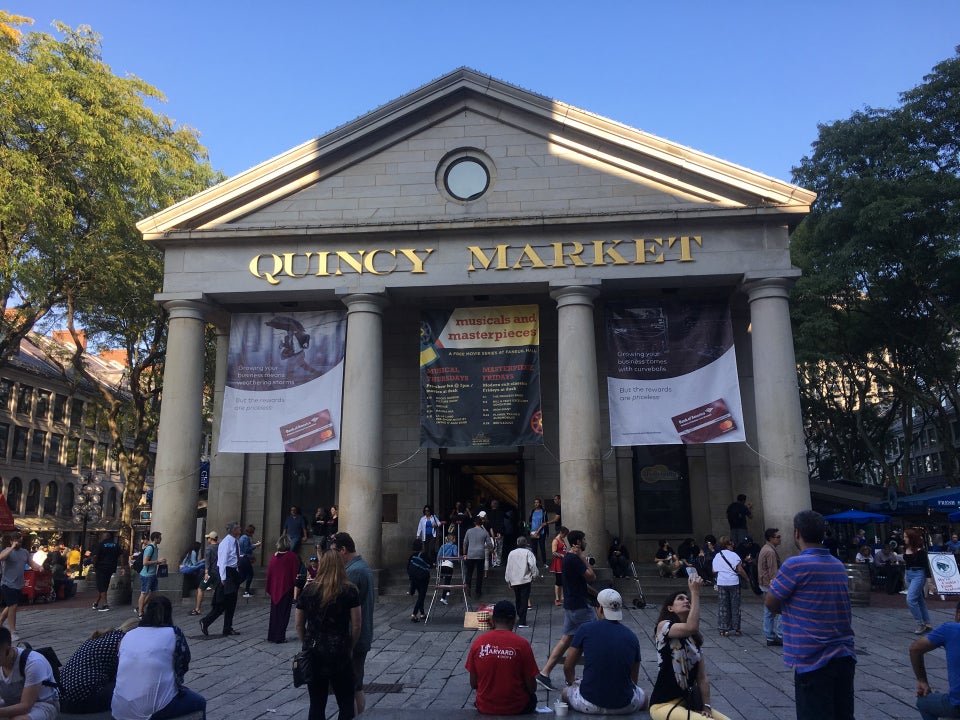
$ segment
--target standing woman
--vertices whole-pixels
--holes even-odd
[[[536,557],[539,548],[539,561],[543,563],[545,568],[549,568],[546,553],[546,531],[548,522],[546,511],[542,506],[540,498],[535,498],[533,502],[533,508],[530,514],[530,537],[532,549]]]
[[[920,530],[916,528],[909,528],[905,533],[905,540],[906,546],[903,558],[907,588],[907,602],[909,610],[918,624],[915,634],[921,635],[932,630],[929,612],[924,598],[926,581],[929,574],[929,568],[923,536]]]
[[[718,618],[717,625],[721,637],[728,637],[732,631],[734,635],[741,636],[741,603],[740,580],[741,576],[749,582],[748,576],[741,563],[741,559],[733,549],[733,540],[727,536],[721,536],[719,543],[720,549],[714,558],[712,568],[715,574],[718,588]]]
[[[315,553],[318,556],[326,550],[329,544],[327,528],[327,511],[323,506],[319,506],[316,510],[311,529],[312,533],[314,537]]]
[[[706,671],[706,665],[702,650],[703,640],[699,628],[701,577],[689,577],[688,582],[688,592],[674,592],[664,601],[656,624],[655,645],[659,656],[658,663],[659,670],[650,699],[649,713],[652,720],[666,720],[672,716],[677,720],[701,720],[708,717],[717,720],[727,720],[726,716],[712,709],[710,705],[710,686]],[[692,696],[699,690],[700,703],[693,702]],[[696,710],[687,706],[702,704],[702,709]]]
[[[423,553],[425,557],[430,559],[431,563],[436,554],[436,545],[435,541],[440,532],[440,521],[434,514],[431,505],[425,505],[423,508],[423,514],[419,520],[416,539],[420,540],[423,545]]]
[[[330,508],[329,515],[326,521],[328,547],[330,542],[332,542],[333,537],[339,532],[339,525],[338,506],[332,505]]]
[[[338,552],[326,552],[320,557],[316,579],[308,583],[300,594],[296,612],[296,626],[303,650],[310,652],[313,668],[313,679],[308,685],[310,701],[308,720],[324,720],[326,703],[331,685],[338,704],[339,716],[342,720],[350,720],[355,716],[354,703],[354,679],[352,652],[360,633],[361,625],[360,599],[357,587],[348,581],[343,560]]]
[[[202,571],[202,579],[197,588],[195,608],[188,615],[199,617],[204,591],[215,591],[219,581],[219,573],[217,564],[218,548],[218,532],[210,531],[206,535],[207,544],[204,551],[204,567]]]
[[[562,588],[563,558],[566,554],[567,548],[565,541],[569,530],[564,526],[560,526],[557,533],[553,539],[551,544],[552,558],[550,565],[550,571],[554,573],[555,581],[554,589],[555,599],[555,606],[563,606]]]
[[[266,576],[266,591],[271,600],[267,642],[280,643],[286,642],[286,634],[293,602],[294,589],[300,568],[300,561],[297,555],[291,552],[290,539],[283,534],[276,543],[277,552],[269,560]]]

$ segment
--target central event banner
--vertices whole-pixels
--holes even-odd
[[[421,412],[421,447],[456,447],[542,445],[539,349],[539,308],[535,305],[524,305],[429,311],[422,311],[420,329]]]
[[[625,446],[739,442],[745,440],[740,393],[729,306],[725,301],[697,301],[669,298],[652,301],[607,305],[605,318],[608,367],[608,396],[612,446]]]
[[[227,370],[219,442],[219,452],[242,453],[291,452],[336,450],[339,446],[346,321],[344,311],[246,314],[232,314]]]

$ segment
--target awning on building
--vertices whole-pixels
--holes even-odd
[[[880,503],[874,503],[868,506],[869,510],[884,512],[894,512],[900,514],[924,512],[930,509],[934,512],[948,513],[960,508],[960,488],[954,487],[948,487],[905,496],[891,497]]]

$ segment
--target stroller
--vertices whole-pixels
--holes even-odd
[[[629,565],[631,576],[637,585],[638,596],[633,599],[633,605],[635,609],[644,609],[647,604],[645,598],[636,568],[635,562],[631,561]]]

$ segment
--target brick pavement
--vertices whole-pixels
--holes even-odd
[[[462,629],[462,606],[440,607],[428,626],[408,621],[412,600],[404,595],[380,597],[375,614],[375,640],[367,662],[368,716],[397,718],[415,716],[420,720],[474,715],[468,677],[463,667],[467,650],[476,632]],[[241,634],[230,639],[214,635],[220,623],[211,628],[211,637],[202,636],[188,604],[175,606],[175,619],[189,638],[193,658],[187,684],[207,697],[209,720],[276,720],[305,717],[307,702],[306,689],[294,689],[290,681],[289,661],[297,648],[292,621],[285,646],[265,642],[268,608],[263,601],[240,601],[235,624]],[[714,706],[735,720],[765,720],[772,717],[793,717],[792,674],[783,667],[780,648],[767,648],[760,632],[762,609],[752,596],[743,604],[743,638],[720,638],[715,630],[716,613],[711,592],[707,591],[703,624]],[[907,654],[914,626],[903,597],[873,594],[875,606],[854,609],[859,661],[856,678],[857,718],[872,720],[919,717],[913,706],[914,685]],[[74,602],[24,608],[18,618],[20,636],[34,645],[52,645],[64,661],[94,628],[120,623],[131,614],[131,608],[118,608],[108,613],[93,613],[85,596]],[[529,614],[531,628],[519,632],[531,641],[537,658],[542,662],[560,634],[562,611],[541,600]],[[641,682],[648,691],[658,671],[651,633],[658,608],[649,606],[643,610],[630,609],[624,621],[640,636],[642,653]],[[934,688],[946,688],[945,660],[942,651],[927,655],[928,671]],[[934,625],[952,619],[953,601],[930,601]],[[557,693],[538,692],[541,701],[555,701]],[[331,698],[327,717],[336,715],[336,705]],[[485,601],[511,597],[491,592]],[[561,680],[560,670],[553,671],[554,681]]]

